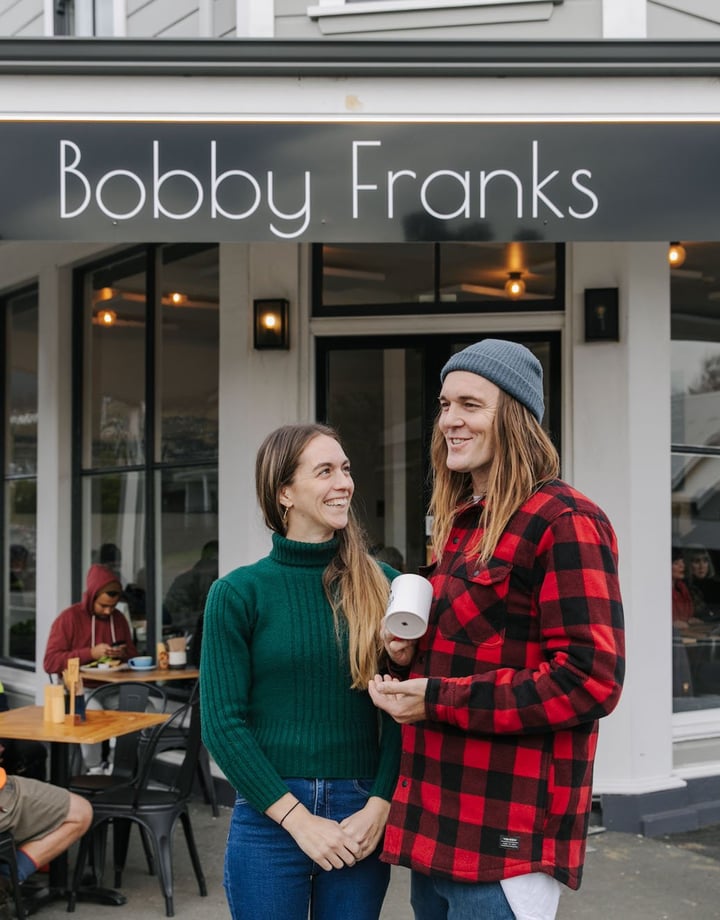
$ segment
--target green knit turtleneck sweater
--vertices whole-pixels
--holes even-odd
[[[337,638],[332,611],[322,587],[322,574],[337,550],[337,539],[321,544],[293,542],[274,533],[271,555],[250,566],[239,568],[214,583],[206,602],[201,659],[201,706],[204,743],[231,784],[259,811],[264,811],[289,790],[282,778],[374,778],[372,794],[390,800],[397,776],[400,746],[400,727],[374,707],[367,691],[352,690],[346,637]],[[382,565],[390,580],[398,573]]]

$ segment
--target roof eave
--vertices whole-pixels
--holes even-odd
[[[435,41],[224,39],[143,39],[13,38],[0,40],[0,72],[34,75],[121,75],[327,77],[454,77],[482,76],[499,77],[661,77],[720,76],[720,42],[613,41],[489,42]]]

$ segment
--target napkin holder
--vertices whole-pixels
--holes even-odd
[[[86,711],[84,689],[82,678],[78,678],[77,681],[71,684],[68,677],[68,670],[63,670],[63,682],[67,691],[65,706],[65,713],[73,715],[73,721],[75,724],[86,721]]]
[[[57,684],[50,684],[45,687],[44,698],[43,718],[45,722],[56,723],[63,723],[65,718],[65,690],[64,686]]]

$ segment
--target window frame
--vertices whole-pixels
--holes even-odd
[[[482,26],[506,22],[515,23],[518,18],[516,7],[522,3],[524,11],[523,18],[527,21],[547,21],[553,14],[554,6],[564,3],[564,0],[318,0],[317,4],[306,7],[306,16],[318,25],[323,35],[369,32],[386,29],[441,28],[445,26]]]
[[[481,8],[511,6],[519,4],[547,3],[547,0],[317,0],[317,4],[307,8],[307,15],[312,18],[323,16],[335,16],[395,12],[407,12],[456,8]],[[554,5],[560,5],[565,0],[549,0]]]

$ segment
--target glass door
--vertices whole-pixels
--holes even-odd
[[[356,338],[352,337],[317,339],[318,397],[317,418],[338,429],[351,462],[356,488],[355,508],[376,554],[391,564],[413,572],[426,561],[427,529],[426,512],[430,491],[429,468],[429,446],[440,386],[439,373],[450,355],[484,336],[473,334],[465,336],[396,336]],[[544,367],[546,410],[544,425],[560,449],[560,333],[531,333],[495,336],[521,342],[535,353]]]

